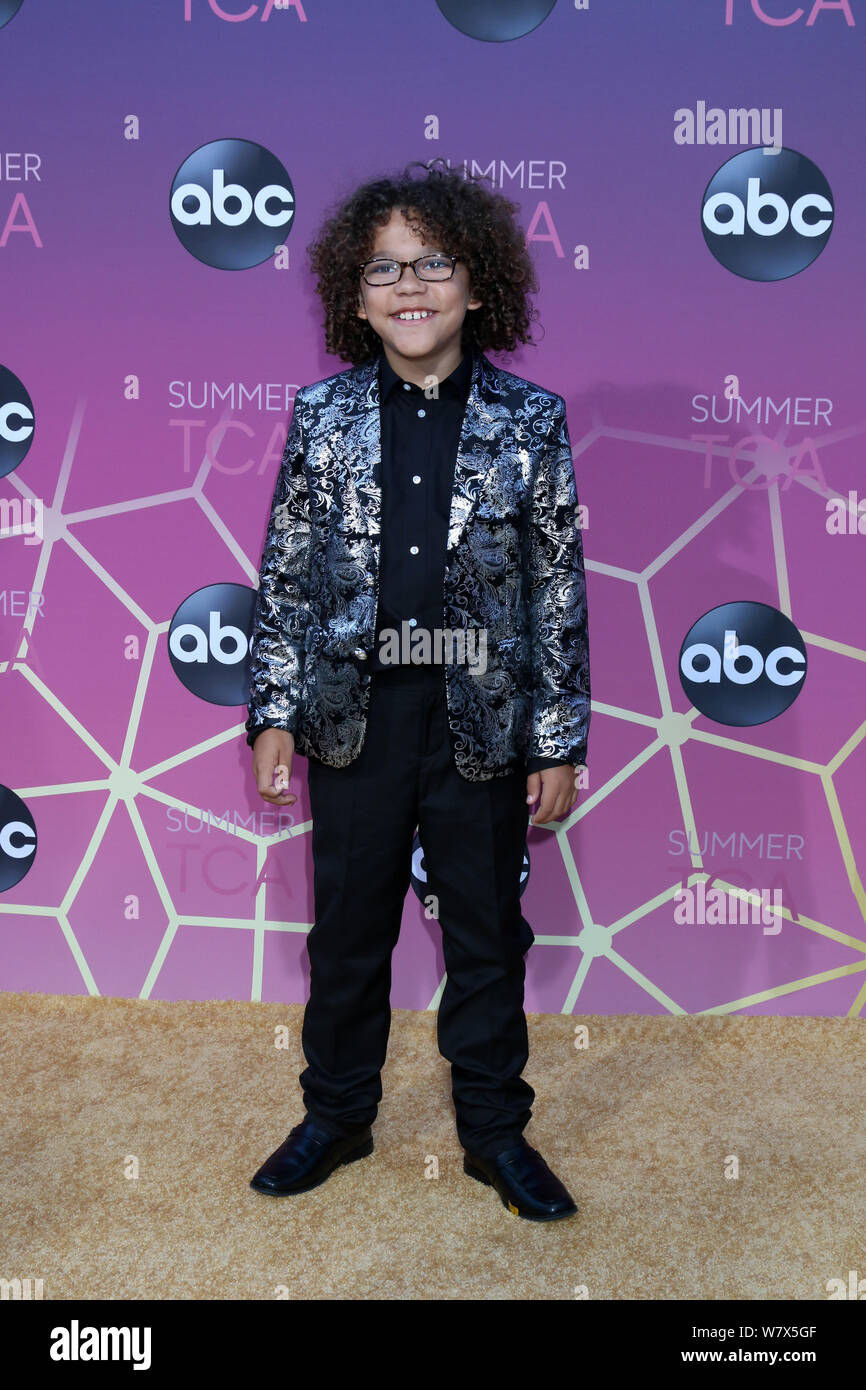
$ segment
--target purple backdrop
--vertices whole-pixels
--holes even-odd
[[[4,438],[0,419],[0,989],[151,997],[303,1000],[307,994],[305,932],[313,918],[306,761],[297,757],[293,788],[301,795],[279,832],[256,793],[240,702],[223,706],[188,688],[169,657],[169,627],[183,601],[211,584],[252,587],[295,390],[349,365],[325,355],[319,303],[305,265],[309,240],[331,200],[356,182],[414,159],[439,157],[490,172],[519,207],[541,282],[539,345],[495,361],[565,396],[582,503],[593,688],[588,785],[568,823],[529,830],[530,871],[522,908],[536,933],[526,980],[529,1011],[861,1015],[866,1004],[866,894],[861,879],[866,821],[865,534],[855,532],[863,496],[864,16],[808,1],[0,5],[0,413],[25,390],[33,408],[31,439]],[[679,679],[685,634],[710,610],[737,600],[777,609],[793,621],[809,656],[797,698],[763,724],[719,722],[698,710]],[[273,229],[281,255],[232,269],[195,255],[168,210],[173,179],[189,157],[216,141],[252,141],[283,168],[295,195],[289,227]],[[755,166],[769,186],[788,157],[802,190],[820,175],[832,193],[832,234],[791,236],[813,258],[782,274],[783,241],[752,229],[750,275],[724,261],[736,238],[704,233],[702,203],[709,183],[729,160],[768,143]],[[392,1004],[423,1009],[437,1006],[444,974],[439,928],[410,893],[394,958]],[[678,923],[673,895],[679,885],[702,880],[736,903],[736,889],[778,892],[774,923]],[[828,500],[844,499],[852,535],[829,530]],[[498,17],[499,37],[461,32],[449,14],[460,8],[468,29]],[[727,118],[735,109],[765,112],[765,127],[752,130]],[[748,710],[752,689],[729,681],[731,708]],[[27,433],[7,409],[6,436]]]

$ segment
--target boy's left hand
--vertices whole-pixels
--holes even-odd
[[[544,823],[552,819],[558,819],[567,814],[577,802],[579,794],[577,769],[570,764],[560,765],[527,775],[527,803],[532,804],[541,794],[541,801],[537,811],[531,818],[530,824]]]

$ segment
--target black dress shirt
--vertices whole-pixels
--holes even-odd
[[[452,373],[438,384],[438,395],[428,395],[417,384],[405,381],[392,369],[383,350],[379,355],[382,502],[379,577],[379,600],[374,650],[366,666],[375,678],[386,680],[395,663],[381,664],[382,629],[391,628],[401,635],[403,622],[431,631],[443,627],[443,581],[454,470],[461,427],[472,377],[473,357],[468,350]],[[442,664],[410,663],[419,680],[437,679],[442,675]],[[560,760],[535,756],[527,762],[527,773],[561,765]]]

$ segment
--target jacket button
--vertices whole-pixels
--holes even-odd
[[[367,659],[367,654],[364,649],[360,648],[355,648],[353,654],[357,659]]]

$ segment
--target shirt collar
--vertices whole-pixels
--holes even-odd
[[[463,401],[467,398],[472,377],[473,355],[471,349],[465,349],[461,361],[451,374],[438,384],[440,395]],[[383,350],[379,354],[379,368],[380,400],[384,401],[396,388],[402,390],[405,381],[393,370]],[[412,390],[409,395],[423,391],[414,383],[410,383]]]

